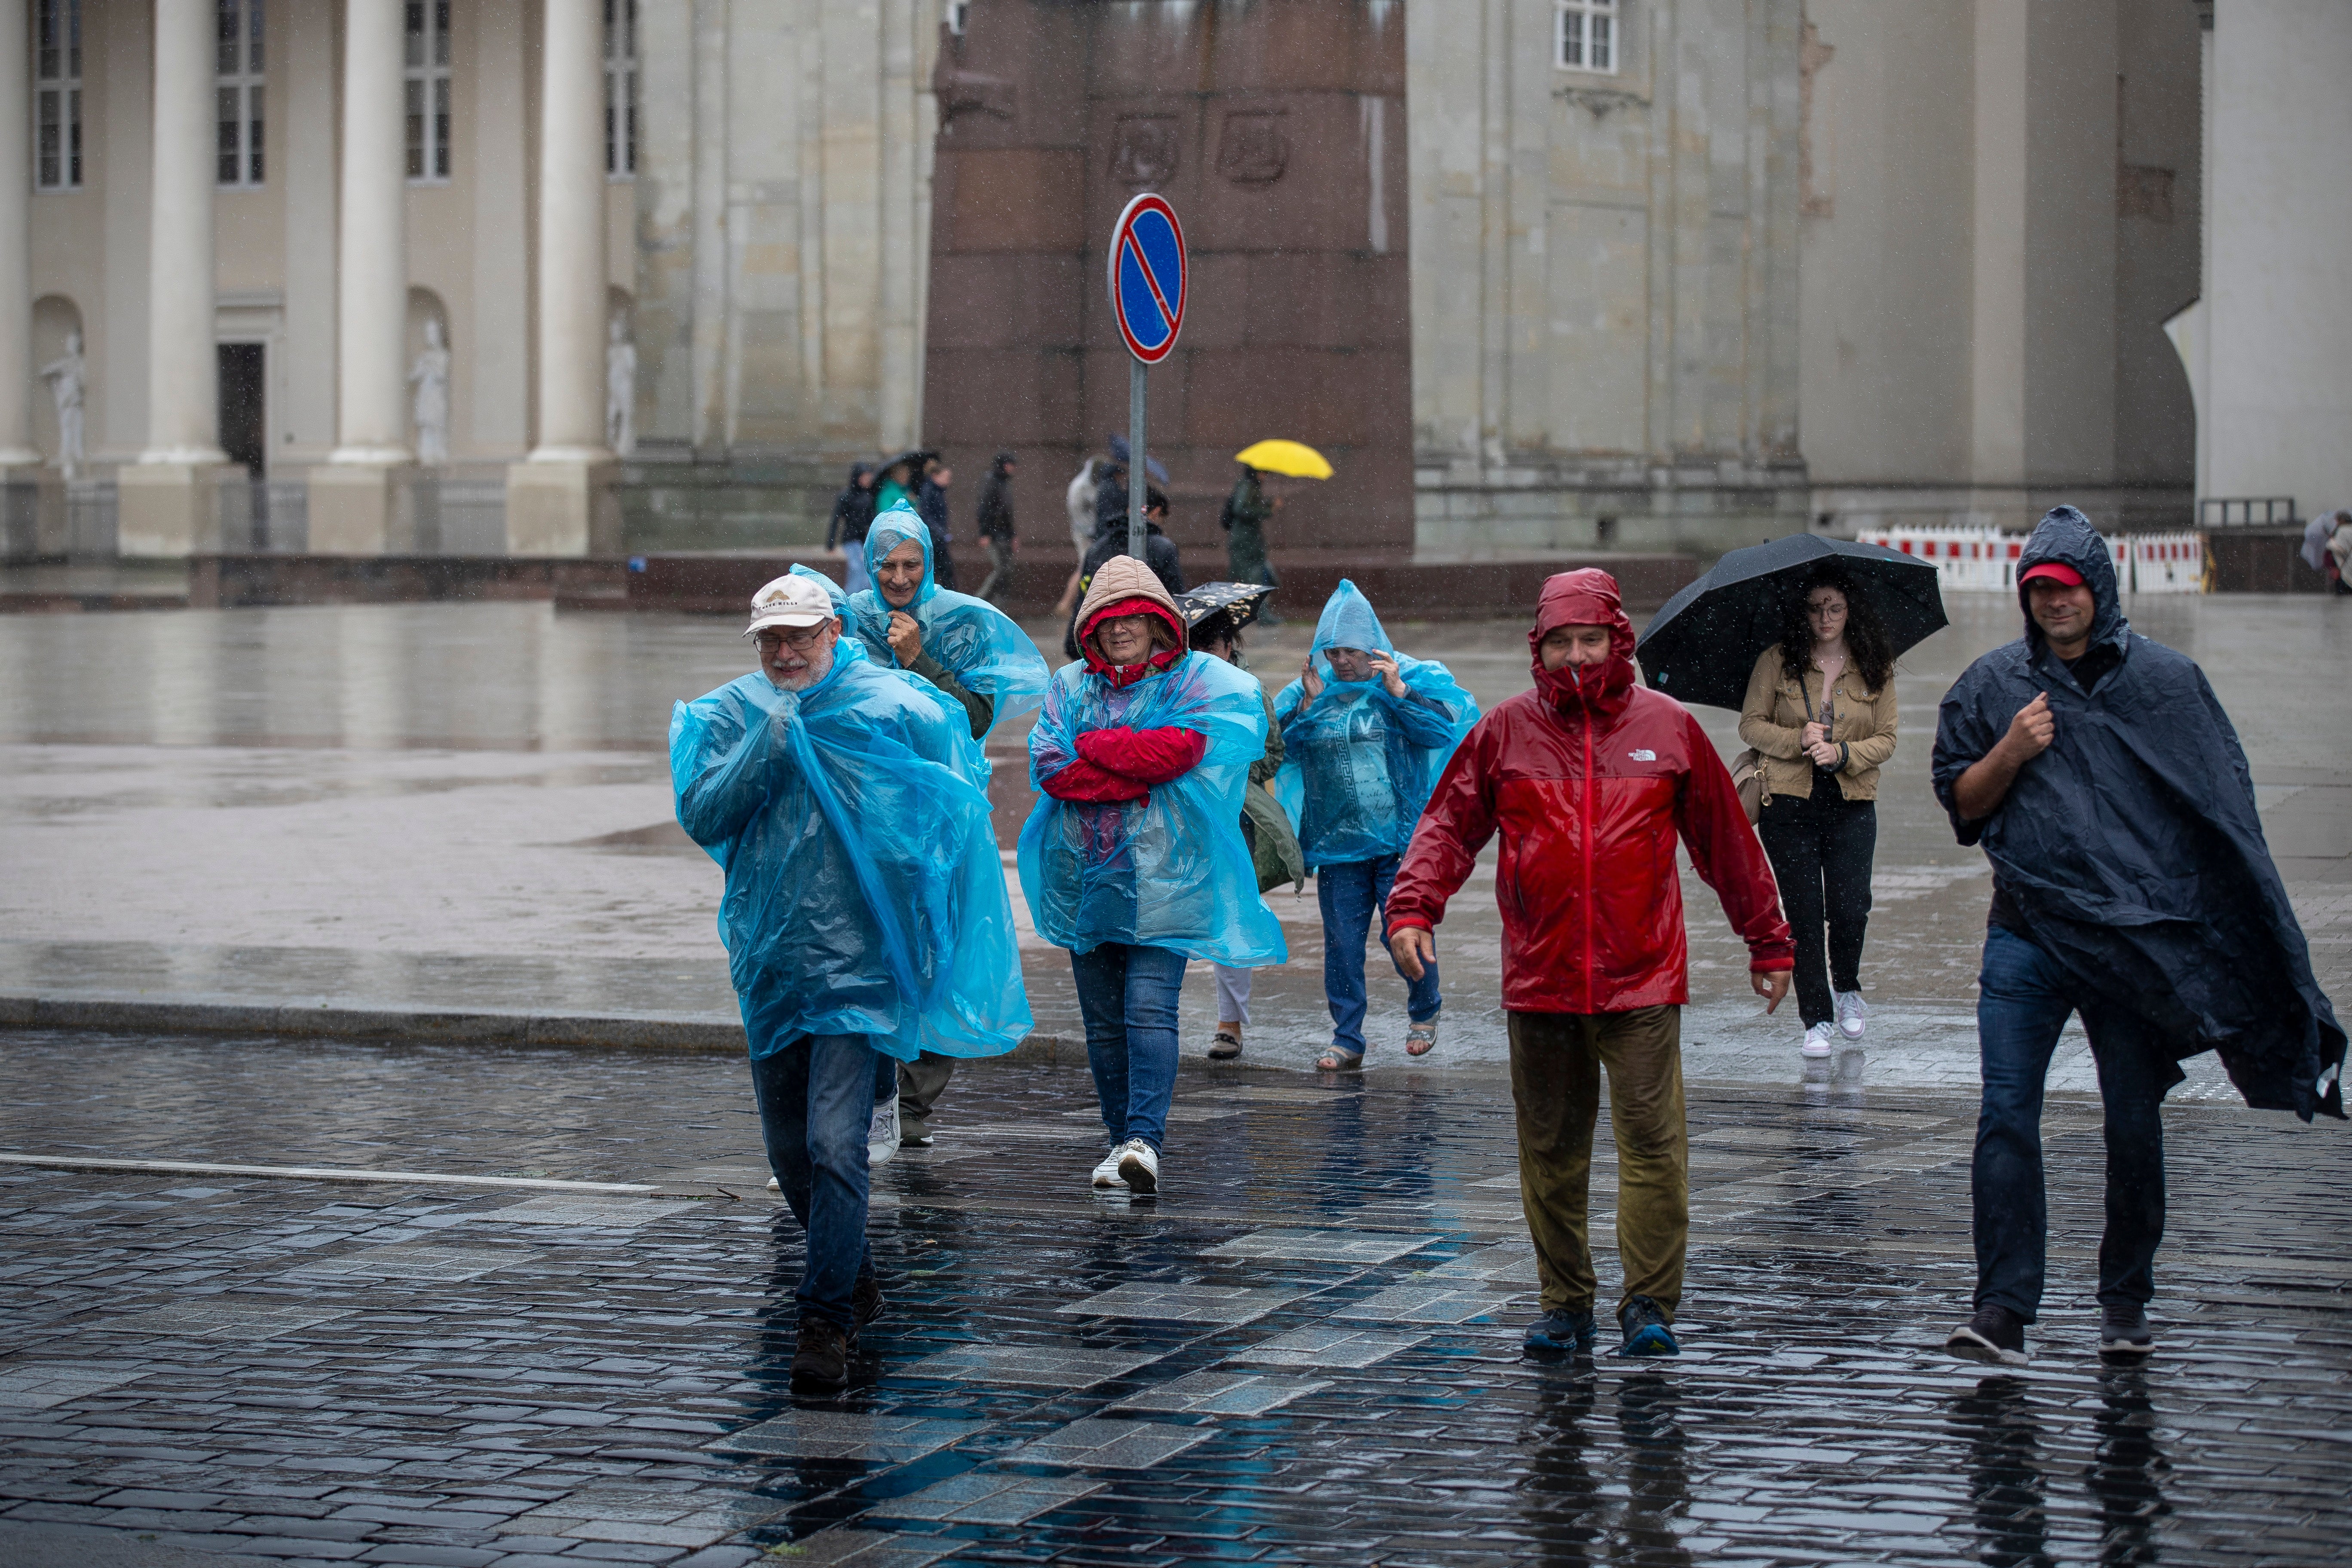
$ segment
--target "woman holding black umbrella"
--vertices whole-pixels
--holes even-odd
[[[1759,656],[1749,679],[1738,732],[1762,760],[1762,805],[1759,827],[1795,939],[1795,985],[1805,1031],[1801,1054],[1817,1058],[1832,1054],[1832,1032],[1856,1042],[1864,1035],[1867,1010],[1860,993],[1860,963],[1870,903],[1878,772],[1895,749],[1897,720],[1891,642],[1871,603],[1836,564],[1822,561],[1789,601],[1780,641]]]

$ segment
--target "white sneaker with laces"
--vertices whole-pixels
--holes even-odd
[[[900,1148],[899,1104],[895,1092],[886,1103],[874,1109],[869,1125],[868,1141],[868,1163],[869,1170],[888,1163]]]
[[[1157,1152],[1140,1139],[1129,1139],[1117,1151],[1118,1158],[1118,1172],[1131,1193],[1148,1196],[1157,1192],[1159,1163]]]
[[[1801,1049],[1802,1056],[1811,1058],[1827,1058],[1832,1054],[1832,1027],[1828,1022],[1812,1026],[1807,1029]]]
[[[1837,1030],[1847,1039],[1859,1041],[1864,1036],[1869,1010],[1859,990],[1835,993]]]
[[[1127,1146],[1122,1144],[1111,1150],[1092,1172],[1092,1185],[1098,1189],[1119,1187],[1127,1185],[1119,1172],[1120,1161]]]

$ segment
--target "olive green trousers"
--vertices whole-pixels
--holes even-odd
[[[1673,1320],[1682,1288],[1688,1231],[1688,1152],[1679,1050],[1679,1006],[1663,1005],[1621,1013],[1592,1015],[1508,1013],[1511,1078],[1517,1114],[1522,1202],[1537,1255],[1542,1306],[1546,1312],[1589,1310],[1597,1292],[1587,1229],[1591,1152],[1603,1069],[1606,1073],[1620,1169],[1616,1229],[1624,1281],[1619,1306],[1634,1294],[1649,1297]]]

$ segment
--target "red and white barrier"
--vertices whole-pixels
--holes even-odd
[[[1890,548],[1936,565],[1943,592],[2015,592],[2017,566],[2029,536],[1980,528],[1896,528],[1863,531],[1858,542]],[[2203,537],[2196,533],[2104,535],[2121,592],[2202,593],[2204,571]]]

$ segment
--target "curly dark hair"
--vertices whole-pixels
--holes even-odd
[[[1784,670],[1801,672],[1811,666],[1813,638],[1806,610],[1812,591],[1822,587],[1834,588],[1843,595],[1849,611],[1843,637],[1854,668],[1873,692],[1882,689],[1893,674],[1894,657],[1890,641],[1869,599],[1857,592],[1848,575],[1834,565],[1823,564],[1808,575],[1801,588],[1785,601],[1781,648]]]

